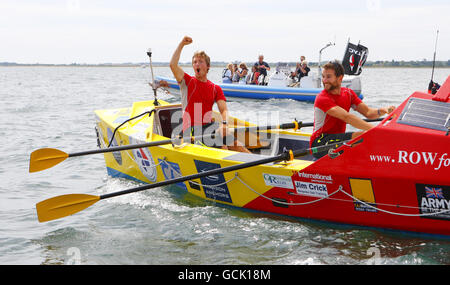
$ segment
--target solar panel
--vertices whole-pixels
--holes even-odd
[[[401,115],[397,122],[402,124],[426,128],[431,129],[444,131],[448,131],[450,124],[450,104],[444,102],[428,100],[419,98],[410,98]]]

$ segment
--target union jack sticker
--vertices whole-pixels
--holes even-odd
[[[444,199],[444,196],[442,188],[431,187],[429,186],[425,186],[426,196],[428,198],[433,198]]]
[[[418,204],[419,212],[426,215],[420,217],[429,219],[450,220],[450,186],[442,185],[416,184],[416,192]]]

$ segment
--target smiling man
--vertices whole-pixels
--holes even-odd
[[[171,70],[180,87],[183,114],[182,118],[183,122],[183,134],[187,131],[196,136],[211,134],[214,130],[218,129],[220,134],[226,138],[222,140],[207,138],[203,139],[199,142],[205,145],[219,147],[239,151],[250,152],[231,136],[227,137],[227,124],[228,112],[226,103],[226,99],[220,86],[213,83],[206,78],[210,68],[210,57],[203,51],[199,51],[195,52],[192,58],[192,66],[194,70],[195,76],[191,76],[184,72],[178,64],[183,47],[193,42],[192,38],[185,36],[179,44],[172,57],[170,63]],[[213,122],[212,117],[212,109],[215,102],[217,104],[222,120],[221,122]],[[230,145],[227,147],[226,142]]]
[[[395,108],[393,105],[387,108],[371,108],[361,101],[353,90],[341,86],[344,74],[344,68],[338,61],[328,63],[323,66],[322,79],[324,90],[317,95],[314,105],[314,127],[310,142],[311,146],[314,147],[352,139],[360,135],[374,126],[355,115],[349,112],[350,108],[355,110],[364,116],[369,119],[375,119],[392,112]],[[349,124],[356,128],[362,130],[357,132],[346,132],[346,124]],[[327,153],[322,152],[313,155],[318,159]]]

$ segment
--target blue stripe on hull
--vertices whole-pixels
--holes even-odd
[[[260,99],[291,99],[295,100],[302,101],[314,102],[316,95],[297,95],[291,94],[293,95],[283,94],[277,94],[276,92],[270,93],[260,93],[250,92],[240,91],[242,92],[236,91],[232,91],[224,90],[224,93],[226,97],[237,97],[241,98]]]
[[[323,90],[319,88],[312,88],[308,89],[284,87],[275,88],[268,86],[248,85],[230,84],[224,83],[219,85],[222,89],[226,97],[234,97],[254,99],[291,99],[300,101],[313,102],[315,101],[316,95]],[[176,92],[179,92],[179,86],[175,80],[168,78],[156,76],[156,80],[164,80],[168,82],[169,88]],[[363,95],[361,93],[358,98],[363,99]]]
[[[109,167],[107,167],[107,172],[109,176],[116,178],[123,178],[131,180],[136,182],[141,183],[147,184],[147,183],[138,179],[128,175],[116,170]]]
[[[112,168],[106,166],[108,175],[115,178],[123,178],[134,181],[139,183],[146,184],[150,184],[134,177],[128,175]],[[186,187],[183,182],[179,182],[179,183],[174,184],[180,188],[186,189]]]

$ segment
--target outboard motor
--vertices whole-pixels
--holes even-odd
[[[346,87],[352,89],[355,93],[359,95],[360,94],[362,89],[361,85],[361,81],[359,76],[344,76],[344,78],[342,82],[342,87]]]
[[[267,83],[268,86],[277,87],[285,87],[290,86],[288,85],[292,83],[292,79],[291,79],[282,72],[278,71],[277,71],[269,77],[268,84]]]

